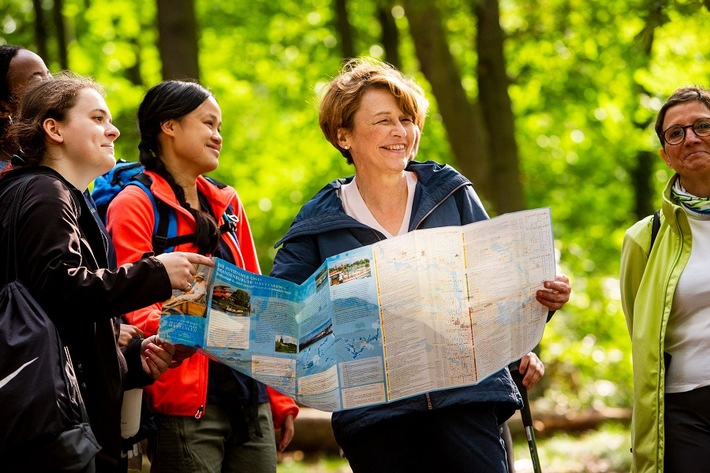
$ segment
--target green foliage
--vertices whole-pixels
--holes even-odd
[[[708,85],[708,63],[710,15],[699,1],[630,0],[625,2],[591,2],[584,0],[500,0],[502,26],[507,35],[506,55],[526,199],[529,207],[551,206],[561,272],[569,275],[574,287],[572,300],[550,323],[539,352],[548,369],[542,387],[532,393],[549,401],[550,406],[585,407],[601,404],[626,405],[630,403],[630,347],[617,287],[618,257],[624,230],[636,220],[634,213],[635,192],[630,176],[639,152],[657,153],[658,143],[651,129],[655,114],[665,97],[682,84]],[[216,177],[235,186],[246,206],[258,247],[263,272],[269,272],[275,252],[272,245],[283,235],[301,205],[331,179],[352,174],[353,170],[321,134],[317,122],[318,93],[342,64],[331,0],[222,2],[195,0],[200,33],[200,80],[213,90],[223,110],[224,150]],[[96,77],[107,89],[108,101],[122,135],[117,144],[118,156],[131,160],[137,158],[136,110],[145,91],[161,79],[154,3],[137,0],[64,0],[70,69]],[[439,1],[450,45],[471,101],[477,100],[475,35],[476,22],[471,13],[472,0]],[[8,7],[0,13],[0,41],[38,48],[33,27],[35,17],[30,0],[3,0]],[[348,2],[358,54],[384,57],[374,0]],[[454,163],[435,101],[432,105],[418,158]],[[401,40],[402,69],[429,90],[415,57],[405,10],[393,5]],[[56,43],[51,26],[46,60],[54,73],[59,68]],[[659,158],[653,170],[657,196],[669,173]],[[651,14],[658,3],[670,4],[659,17]],[[44,2],[44,17],[51,18],[50,2]],[[653,38],[653,48],[646,51],[646,41]]]
[[[587,432],[575,435],[565,434],[538,440],[537,444],[542,470],[548,473],[591,472],[624,473],[630,471],[631,463],[629,432],[626,427],[616,424],[608,424],[594,432]],[[533,471],[527,444],[524,439],[517,439],[515,443],[514,456],[517,472]]]

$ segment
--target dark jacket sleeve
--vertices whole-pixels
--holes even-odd
[[[315,236],[307,236],[294,237],[286,241],[276,254],[270,275],[279,278],[300,284],[313,274],[319,267],[324,259],[321,257]]]
[[[488,215],[483,206],[478,196],[473,187],[469,185],[465,187],[456,194],[455,198],[459,207],[459,212],[461,216],[461,225],[465,225],[479,221],[489,219]]]
[[[97,267],[97,257],[94,253],[80,222],[82,215],[81,195],[66,188],[58,179],[40,178],[27,189],[18,224],[17,254],[20,264],[20,278],[43,304],[71,314],[96,320],[115,316],[169,298],[171,291],[169,277],[159,261],[149,258],[130,264],[123,265],[113,272],[107,269],[89,269]],[[85,206],[84,223],[91,218],[91,224],[96,225]]]
[[[141,346],[143,339],[139,337],[134,337],[122,351],[127,365],[127,372],[124,376],[123,381],[123,387],[124,391],[152,384],[154,381],[153,377],[144,371],[141,362]]]

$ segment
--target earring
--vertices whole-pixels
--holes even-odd
[[[344,148],[345,150],[349,150],[349,146],[346,145]]]

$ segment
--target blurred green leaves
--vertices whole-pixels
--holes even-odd
[[[710,15],[699,1],[629,0],[625,2],[601,2],[590,0],[500,0],[501,22],[506,33],[506,56],[527,207],[551,206],[561,271],[570,276],[574,288],[571,303],[551,320],[540,350],[548,373],[538,394],[570,409],[598,404],[628,405],[630,400],[630,347],[617,287],[618,260],[623,231],[637,219],[633,209],[636,192],[630,176],[640,152],[657,154],[658,144],[651,127],[658,107],[675,88],[690,84],[709,85]],[[224,147],[217,178],[235,186],[245,204],[258,245],[263,272],[269,271],[274,253],[273,244],[283,235],[299,208],[328,181],[354,172],[322,136],[317,123],[318,89],[339,71],[342,61],[331,0],[253,0],[246,2],[196,0],[200,43],[200,80],[213,90],[222,108]],[[136,109],[146,89],[161,80],[154,2],[135,0],[64,0],[70,69],[93,76],[106,87],[114,121],[123,133],[117,143],[118,155],[131,161],[137,157]],[[461,80],[472,101],[479,94],[476,80],[475,19],[471,17],[470,0],[440,1],[451,49],[461,73]],[[34,26],[35,17],[31,0],[4,0],[0,15],[1,41],[37,48]],[[376,0],[348,2],[357,54],[384,57],[376,17]],[[454,163],[435,101],[432,105],[418,159]],[[398,3],[390,2],[399,29],[402,69],[429,90],[414,54],[405,11]],[[659,158],[654,165],[655,206],[668,171]],[[58,71],[57,47],[50,24],[47,61],[51,71]],[[45,17],[51,18],[51,1],[42,2]]]

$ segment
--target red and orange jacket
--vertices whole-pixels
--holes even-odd
[[[122,264],[139,260],[145,254],[153,251],[152,239],[156,216],[150,197],[138,186],[128,185],[112,201],[107,212],[107,227],[114,241],[118,263]],[[179,366],[164,373],[146,391],[151,407],[158,413],[170,415],[202,417],[207,397],[209,359],[204,355],[197,353],[187,359]],[[197,180],[198,191],[206,197],[212,207],[213,215],[218,216],[218,225],[223,225],[225,213],[230,205],[232,213],[237,217],[236,227],[237,244],[229,233],[222,234],[231,251],[236,265],[248,271],[261,273],[250,228],[243,206],[235,190],[229,186],[220,188],[201,176]],[[181,207],[168,183],[160,176],[150,171],[144,171],[152,180],[151,190],[155,198],[169,204],[177,217],[178,235],[194,233],[196,225],[194,217],[185,209]],[[162,304],[158,303],[140,310],[126,314],[128,321],[143,330],[147,335],[157,334]],[[295,419],[299,409],[292,399],[267,387],[275,428],[280,428],[287,416],[292,414]],[[197,248],[192,242],[176,246],[175,251],[197,252]]]

